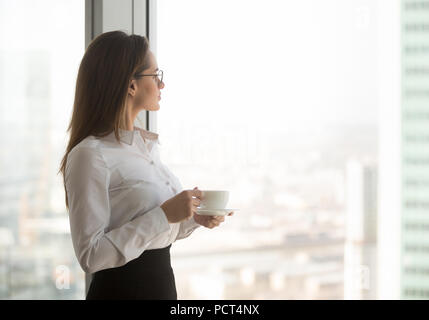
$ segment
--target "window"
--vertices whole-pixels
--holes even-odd
[[[344,244],[358,236],[372,239],[376,224],[365,227],[376,213],[376,198],[368,190],[376,190],[377,150],[377,61],[376,2],[372,1],[203,1],[178,1],[159,0],[157,4],[157,62],[165,72],[161,108],[157,113],[157,127],[160,134],[162,159],[179,178],[185,189],[226,189],[230,191],[229,207],[241,209],[217,230],[198,229],[190,239],[176,242],[171,249],[180,299],[342,299],[349,274],[352,282],[369,274],[375,279],[374,241],[366,248],[350,246],[351,255],[345,255]],[[347,214],[355,209],[363,231],[347,230]],[[374,294],[375,284],[371,282],[366,291]]]
[[[10,1],[0,0],[0,299],[81,299],[84,295],[84,275],[75,257],[70,237],[69,224],[64,201],[64,192],[61,175],[57,175],[61,158],[64,152],[67,139],[66,132],[72,109],[77,71],[84,51],[84,1],[52,0],[33,1],[29,0]]]

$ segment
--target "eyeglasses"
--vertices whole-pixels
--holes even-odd
[[[159,83],[162,83],[163,79],[163,72],[164,71],[160,70],[156,73],[158,74],[138,74],[133,77],[137,78],[147,76],[153,76],[158,78]]]

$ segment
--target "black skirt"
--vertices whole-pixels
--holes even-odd
[[[167,300],[177,300],[177,295],[174,274],[171,267],[170,252],[171,243],[168,247],[160,249],[146,250],[137,258],[120,267],[107,269],[99,271],[93,274],[92,281],[85,300],[138,299]]]

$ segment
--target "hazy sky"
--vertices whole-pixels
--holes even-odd
[[[377,120],[377,92],[376,1],[329,0],[321,1],[264,1],[263,5],[257,1],[203,1],[189,0],[183,1],[159,0],[158,5],[158,62],[165,71],[165,86],[162,103],[164,107],[159,113],[160,117],[174,119],[184,110],[194,115],[193,120],[203,121],[209,117],[224,122],[268,123],[271,127],[298,129],[319,127],[330,123],[343,124],[375,124]]]

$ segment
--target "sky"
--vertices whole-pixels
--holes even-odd
[[[158,64],[164,68],[165,84],[162,103],[166,107],[159,112],[160,117],[176,119],[183,110],[195,115],[196,121],[204,121],[209,118],[224,123],[268,123],[279,130],[316,130],[327,125],[368,124],[375,125],[377,121],[377,90],[376,1],[331,0],[325,1],[265,1],[262,7],[258,1],[226,1],[204,2],[192,0],[181,1],[159,0],[158,5],[158,43],[157,48]]]

